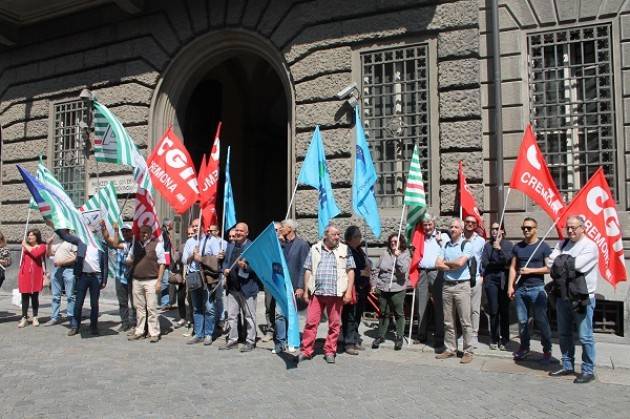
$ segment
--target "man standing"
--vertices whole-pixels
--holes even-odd
[[[507,293],[507,283],[511,261],[513,245],[509,240],[504,239],[505,229],[496,222],[491,225],[491,239],[485,244],[482,255],[481,270],[484,280],[483,288],[486,296],[488,313],[490,317],[490,349],[495,350],[499,349],[505,351],[509,340],[509,299]]]
[[[229,330],[228,339],[225,345],[221,346],[219,350],[229,350],[238,347],[238,316],[240,312],[245,320],[247,337],[246,342],[240,350],[242,352],[250,352],[255,348],[256,336],[256,300],[259,289],[257,278],[254,272],[250,270],[246,260],[240,258],[241,254],[251,245],[251,241],[247,238],[249,233],[247,224],[240,222],[233,228],[234,234],[234,242],[228,244],[223,262],[223,267],[227,290],[227,305]]]
[[[552,376],[574,375],[575,345],[573,339],[573,324],[577,325],[579,338],[582,348],[582,359],[581,374],[575,379],[574,383],[587,383],[594,380],[595,350],[595,344],[593,332],[593,314],[595,306],[595,292],[597,287],[599,254],[597,245],[585,235],[584,219],[580,216],[568,216],[566,224],[566,231],[568,239],[560,242],[556,245],[547,262],[547,266],[551,267],[558,256],[564,254],[573,257],[576,277],[583,274],[588,290],[588,301],[584,310],[573,310],[571,302],[560,298],[556,298],[556,307],[559,338],[562,355],[562,369],[549,373]]]
[[[275,329],[276,307],[276,303],[275,299],[269,291],[265,287],[264,291],[265,297],[265,313],[266,325],[264,326],[264,330],[265,334],[262,339],[263,342],[267,342],[273,339]],[[274,222],[274,226],[279,242],[281,243],[285,240],[281,232],[281,222]]]
[[[420,278],[415,291],[416,294],[418,318],[418,337],[420,342],[426,341],[428,332],[428,314],[427,306],[429,298],[431,298],[433,310],[434,329],[433,346],[438,354],[444,351],[444,322],[442,297],[444,278],[443,274],[438,271],[436,264],[438,258],[444,245],[449,241],[448,234],[438,232],[435,227],[435,218],[431,215],[427,213],[422,220],[422,226],[424,234],[424,253],[419,265],[420,271]]]
[[[203,342],[205,346],[211,345],[215,324],[215,294],[222,291],[218,288],[208,289],[203,273],[202,275],[203,287],[190,291],[193,310],[193,316],[194,336],[186,343],[194,344]],[[188,271],[188,275],[194,274],[202,271],[201,261],[204,256],[217,256],[220,252],[220,243],[218,239],[210,234],[202,235],[198,242],[196,236],[188,240],[182,254],[182,261],[189,265]]]
[[[305,287],[304,299],[308,304],[306,324],[303,331],[301,352],[297,361],[311,359],[314,351],[314,344],[317,334],[317,330],[321,319],[322,311],[326,309],[329,322],[328,334],[324,348],[326,362],[330,364],[335,363],[335,357],[337,349],[337,342],[340,331],[341,321],[341,312],[343,305],[352,302],[352,290],[354,286],[354,272],[355,264],[348,246],[340,242],[340,232],[335,226],[329,225],[325,230],[323,239],[311,247],[310,251],[305,261],[304,287]]]
[[[220,290],[218,289],[215,293],[215,306],[216,314],[215,319],[221,334],[225,328],[225,323],[227,316],[224,307],[224,303],[226,299],[226,294],[225,287],[221,286]],[[209,233],[219,241],[219,247],[220,251],[217,257],[219,259],[219,263],[222,264],[225,256],[225,252],[228,242],[222,238],[222,235],[218,225],[211,225],[209,228]],[[222,277],[220,282],[224,282]]]
[[[61,323],[61,317],[60,315],[62,291],[65,291],[67,302],[67,310],[68,320],[72,323],[74,317],[75,301],[74,288],[75,290],[75,280],[73,271],[73,267],[77,256],[77,246],[66,241],[54,240],[54,235],[47,243],[47,255],[52,258],[53,264],[53,268],[51,274],[51,281],[52,295],[51,308],[52,312],[50,320],[43,325],[46,326],[52,326]]]
[[[114,274],[116,289],[116,293],[119,305],[119,312],[121,319],[120,331],[128,331],[134,328],[136,323],[136,314],[133,305],[133,297],[130,270],[126,263],[131,247],[133,236],[131,226],[125,223],[121,230],[123,238],[123,242],[119,244],[115,254],[116,260],[116,270]]]
[[[477,220],[472,216],[467,216],[464,221],[465,225],[464,235],[464,239],[471,243],[473,255],[476,260],[477,271],[476,272],[475,285],[471,289],[471,309],[472,339],[472,344],[475,349],[478,345],[478,333],[480,318],[481,301],[483,289],[483,278],[480,274],[481,257],[485,244],[485,240],[477,232],[478,227]]]
[[[520,347],[513,355],[515,360],[522,360],[528,356],[530,349],[530,336],[528,326],[529,320],[528,309],[531,304],[534,308],[534,318],[541,333],[541,341],[543,348],[543,355],[542,362],[547,363],[551,361],[551,332],[547,314],[547,295],[544,288],[544,275],[550,271],[547,266],[551,250],[545,242],[540,243],[537,234],[537,221],[530,217],[525,217],[521,228],[524,239],[513,247],[508,283],[508,297],[515,300],[517,318],[519,323]]]
[[[471,274],[469,270],[469,260],[473,258],[472,245],[469,241],[464,240],[463,233],[464,225],[461,219],[453,219],[450,225],[451,239],[446,242],[437,260],[436,265],[439,270],[444,271],[443,298],[443,308],[446,350],[435,357],[439,359],[445,359],[457,356],[456,321],[454,314],[458,314],[463,336],[463,356],[460,362],[465,365],[473,360],[473,350],[471,316],[471,289],[470,284]]]
[[[170,266],[172,262],[172,251],[171,232],[174,227],[174,222],[170,218],[166,218],[163,220],[162,233],[162,238],[165,255],[165,271],[163,276],[162,276],[158,298],[159,311],[168,311],[175,301],[171,300],[170,286],[169,281]]]
[[[135,242],[127,260],[129,264],[133,264],[133,298],[136,311],[137,323],[134,335],[129,336],[128,340],[137,340],[143,337],[145,328],[145,322],[147,323],[151,343],[157,343],[160,338],[159,314],[157,308],[157,295],[161,288],[161,282],[165,269],[165,255],[163,243],[152,237],[152,228],[146,225],[140,228],[140,241]]]
[[[304,293],[304,263],[308,255],[310,247],[306,241],[297,235],[297,222],[292,219],[287,219],[281,222],[281,227],[280,232],[284,239],[281,243],[283,251],[291,279],[296,300],[301,299]],[[275,346],[272,352],[274,354],[282,352],[287,349],[287,319],[284,313],[282,313],[280,307],[276,305],[275,322]]]

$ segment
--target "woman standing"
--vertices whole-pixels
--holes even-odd
[[[395,350],[400,350],[403,344],[403,340],[405,323],[403,308],[408,282],[408,276],[410,261],[410,255],[407,249],[404,237],[396,234],[391,234],[388,238],[388,248],[379,259],[377,264],[378,274],[376,285],[379,297],[379,306],[380,312],[379,321],[378,336],[374,341],[372,345],[372,349],[377,349],[381,343],[385,342],[385,336],[388,329],[390,316],[393,314],[396,320],[396,331]]]
[[[354,302],[344,306],[342,316],[342,329],[345,348],[345,352],[352,355],[359,355],[358,351],[363,349],[358,329],[367,303],[368,294],[370,290],[370,273],[371,271],[369,259],[361,247],[362,239],[362,235],[359,227],[352,225],[347,228],[344,235],[344,240],[350,249],[356,266],[354,270],[354,285],[356,294],[356,298]]]
[[[18,324],[19,329],[25,327],[27,323],[27,318],[29,303],[29,299],[32,303],[33,314],[32,321],[33,326],[39,326],[39,322],[37,318],[39,305],[38,296],[43,287],[44,275],[44,268],[43,266],[46,253],[46,245],[42,242],[41,232],[37,229],[33,228],[28,231],[27,238],[22,243],[23,254],[18,276],[18,284],[19,290],[22,295],[22,318]]]
[[[6,240],[3,234],[0,231],[0,288],[6,276],[5,269],[10,266],[12,262],[10,252],[6,244]]]

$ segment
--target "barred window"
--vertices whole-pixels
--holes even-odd
[[[414,45],[366,52],[361,54],[362,74],[362,107],[366,134],[379,178],[375,186],[375,193],[380,207],[393,208],[402,206],[406,179],[415,143],[419,145],[423,176],[428,204],[430,204],[430,191],[429,128],[428,49],[427,45]]]
[[[615,192],[617,187],[616,140],[614,120],[613,73],[612,67],[611,26],[607,24],[532,34],[528,35],[529,63],[530,111],[539,144],[559,189],[568,201],[584,185],[599,166],[603,166],[610,186]]]
[[[82,100],[54,104],[54,136],[52,161],[54,174],[76,206],[83,206],[86,196],[85,189],[86,185],[84,148],[80,124],[83,120],[86,108]]]

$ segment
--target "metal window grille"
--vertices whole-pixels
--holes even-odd
[[[404,189],[414,146],[418,144],[420,148],[420,156],[427,199],[430,205],[430,159],[429,110],[428,49],[427,45],[415,45],[406,47],[391,48],[361,53],[362,73],[362,98],[364,123],[367,138],[379,178],[375,186],[375,194],[381,207],[391,208],[400,207],[403,203]]]
[[[614,192],[617,188],[616,139],[614,124],[614,106],[611,40],[611,28],[608,24],[532,34],[528,35],[529,64],[530,113],[541,149],[545,156],[551,172],[561,193],[569,200],[599,167],[603,166],[609,183]]]
[[[85,200],[85,189],[86,185],[84,147],[79,123],[84,120],[84,114],[87,110],[83,102],[79,100],[54,105],[54,124],[53,163],[53,172],[77,207],[83,205]]]

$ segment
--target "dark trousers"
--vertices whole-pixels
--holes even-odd
[[[379,318],[378,337],[384,338],[388,330],[391,315],[394,315],[396,322],[396,330],[397,338],[402,339],[404,335],[405,320],[404,311],[403,309],[406,292],[405,290],[394,292],[379,291],[379,297],[378,295],[380,315]]]
[[[441,347],[444,343],[444,325],[443,302],[442,292],[444,283],[443,274],[437,271],[431,271],[421,270],[419,283],[416,288],[416,295],[418,319],[418,339],[423,340],[427,339],[429,324],[433,322],[434,330],[434,336],[433,343],[434,347]]]
[[[173,287],[176,287],[176,298],[179,318],[186,320],[190,317],[187,316],[187,306],[186,308],[187,293],[186,284],[180,284]]]
[[[273,334],[275,326],[275,310],[276,302],[271,293],[265,290],[265,317],[266,321],[265,332],[267,334]]]
[[[342,313],[342,332],[345,345],[359,345],[361,341],[360,336],[358,331],[360,324],[367,302],[368,291],[367,290],[357,290],[356,294],[357,298],[356,304],[350,304],[344,305]]]
[[[491,277],[484,278],[483,286],[487,301],[487,311],[490,317],[490,331],[491,343],[496,344],[500,343],[506,345],[509,341],[509,307],[510,301],[507,294],[507,287],[501,288],[501,278]]]
[[[90,315],[90,328],[97,329],[99,311],[100,281],[100,273],[83,273],[77,282],[76,291],[75,314],[71,326],[73,328],[79,328],[81,323],[83,306],[88,290],[90,295],[90,304],[91,308]]]
[[[21,295],[22,311],[22,315],[25,319],[27,316],[29,305],[29,299],[32,303],[33,317],[37,317],[38,315],[39,301],[38,297],[39,293],[35,292],[36,293],[22,293]]]

